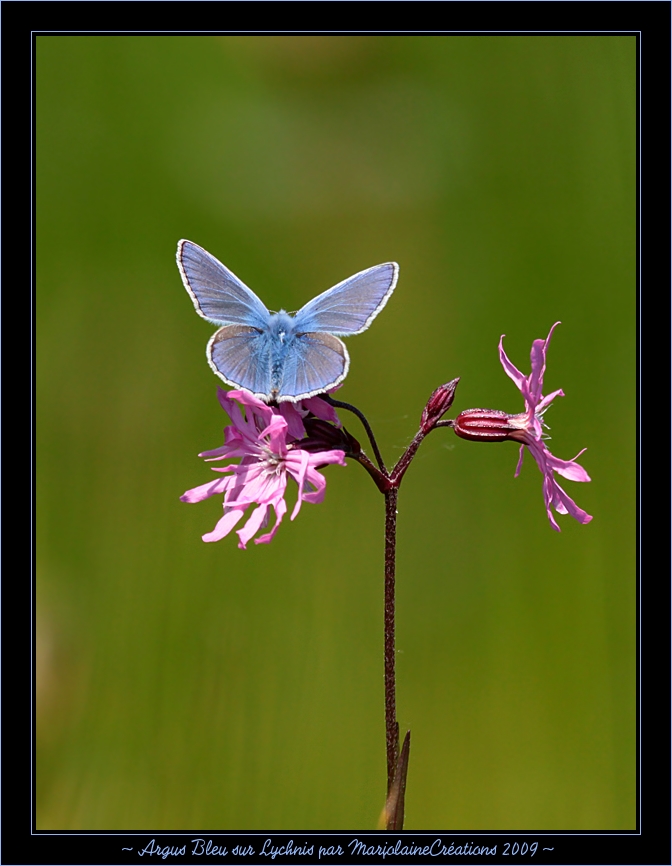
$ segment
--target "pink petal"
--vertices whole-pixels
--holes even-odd
[[[551,506],[553,503],[555,483],[552,476],[544,476],[543,491],[547,514],[550,523],[553,529],[560,532],[561,530],[552,512]]]
[[[283,499],[286,491],[286,473],[283,471],[276,475],[272,475],[266,474],[265,479],[265,484],[259,491],[257,501],[261,503],[274,504]]]
[[[252,456],[256,459],[258,459],[257,451],[251,452],[249,447],[246,446],[238,448],[227,448],[227,453],[223,456],[227,459],[232,459],[240,457],[247,457]],[[214,462],[214,461],[223,458],[210,458],[207,462]],[[199,456],[205,457],[205,452]]]
[[[562,389],[559,389],[544,397],[537,403],[536,412],[541,415],[551,404],[557,396],[565,396]]]
[[[505,335],[500,336],[499,350],[500,360],[504,369],[507,374],[514,382],[519,389],[522,389],[522,384],[527,381],[525,376],[511,363],[503,348],[503,339]]]
[[[239,538],[238,548],[242,549],[246,549],[247,542],[252,538],[262,525],[268,509],[268,505],[259,505],[251,514],[244,527],[236,532]]]
[[[552,473],[547,464],[547,457],[551,455],[543,442],[535,439],[530,439],[525,443],[536,462],[542,474],[547,475]]]
[[[521,392],[525,400],[528,417],[533,421],[537,415],[535,413],[537,404],[537,400],[531,389],[526,378],[522,383],[520,387]]]
[[[271,532],[254,540],[256,544],[265,543],[269,543],[275,535],[278,529],[284,515],[286,513],[287,507],[284,499],[280,499],[277,503],[274,504],[274,508],[276,515],[276,521]]]
[[[265,418],[269,417],[273,414],[273,410],[265,403],[248,391],[239,389],[228,391],[228,397],[237,401],[243,406],[251,408],[255,413],[260,415]]]
[[[259,478],[263,478],[265,474],[265,466],[256,460],[254,463],[241,463],[232,467],[234,472],[235,482],[234,489],[238,490],[250,484]]]
[[[542,393],[546,364],[546,355],[554,330],[561,322],[556,322],[551,328],[547,337],[545,340],[538,339],[533,342],[531,353],[531,373],[529,381],[530,389],[535,405],[539,403]]]
[[[555,520],[551,510],[552,505],[559,514],[569,514],[579,522],[586,525],[593,518],[577,506],[556,481],[551,466],[551,461],[547,459],[552,456],[546,450],[545,458],[546,468],[544,474],[543,491],[547,512],[551,525],[555,530],[560,531],[560,527]],[[543,465],[537,461],[541,470]]]
[[[215,542],[220,540],[227,535],[243,516],[244,509],[231,509],[225,513],[223,517],[217,523],[213,531],[202,536],[203,542]]]
[[[588,482],[592,480],[584,468],[574,461],[587,449],[583,449],[573,460],[565,461],[555,457],[547,451],[547,462],[550,467],[564,477],[577,482]]]
[[[555,329],[562,322],[558,321],[552,325],[552,326],[546,339],[545,344],[545,348],[547,352],[551,339]]]
[[[342,426],[341,422],[336,412],[336,409],[320,397],[316,396],[301,401],[303,406],[319,419],[333,423],[338,429]]]
[[[274,415],[272,420],[264,431],[259,434],[260,438],[268,434],[268,446],[273,454],[279,456],[284,457],[287,452],[287,442],[288,426],[286,420],[279,415]]]
[[[309,453],[309,462],[312,467],[320,467],[324,465],[337,463],[344,466],[347,465],[345,458],[345,452],[339,449],[333,449],[328,451]]]
[[[313,503],[319,503],[323,501],[326,488],[326,478],[310,466],[306,475],[306,479],[304,483],[304,488],[303,499],[308,502]],[[313,489],[312,491],[308,489],[308,484],[312,485]]]
[[[294,520],[300,509],[303,496],[304,479],[309,463],[309,456],[308,452],[300,450],[294,453],[300,456],[300,462],[298,467],[295,467],[294,471],[288,469],[296,480],[299,488],[297,500],[290,519]]]
[[[267,424],[273,415],[273,411],[264,403],[247,391],[239,390],[233,390],[227,393],[220,388],[217,393],[220,403],[230,417],[233,424],[251,444],[257,437],[257,427],[255,416],[262,419],[262,425]],[[238,402],[247,410],[244,418],[240,408],[234,401]]]
[[[232,424],[225,428],[225,445],[234,448],[243,448],[249,451],[255,450],[258,445],[258,433],[256,425],[252,421],[248,426],[247,422],[242,422],[244,426],[243,430],[238,430]]]
[[[594,518],[576,505],[576,504],[560,486],[557,482],[554,482],[554,488],[553,505],[559,513],[567,513],[576,519],[580,523],[585,525]]]
[[[539,339],[533,341],[531,352],[531,373],[528,382],[529,391],[533,405],[536,407],[539,402],[541,395],[546,364],[546,341]]]
[[[205,500],[211,496],[223,493],[230,479],[225,479],[220,478],[186,491],[179,499],[184,502],[193,503]]]
[[[236,502],[250,504],[254,503],[261,504],[269,504],[283,497],[286,487],[286,481],[285,474],[271,475],[261,465],[256,471],[248,472],[244,479],[236,488]]]
[[[327,482],[325,477],[318,471],[318,467],[334,463],[346,466],[344,451],[335,450],[309,454],[309,465],[303,477],[302,497],[304,501],[312,503],[319,503],[323,501]],[[296,478],[298,473],[288,458],[287,465],[288,471]],[[308,489],[310,484],[313,490]]]
[[[305,437],[306,433],[302,417],[296,405],[288,401],[284,401],[279,404],[279,410],[282,416],[285,420],[287,424],[287,429],[289,436],[293,439],[299,440]]]
[[[230,449],[229,444],[224,444],[218,448],[206,451],[201,452],[197,455],[202,458],[211,459],[218,458],[218,459],[227,455]]]
[[[218,388],[218,399],[224,411],[228,414],[231,421],[235,428],[239,430],[243,430],[245,426],[245,421],[239,406],[231,399],[228,393],[221,388]]]

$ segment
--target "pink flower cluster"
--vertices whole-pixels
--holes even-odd
[[[277,408],[268,406],[245,390],[224,391],[220,388],[217,395],[232,423],[224,429],[224,446],[199,454],[209,462],[240,458],[240,462],[211,468],[226,476],[187,491],[180,499],[185,502],[198,502],[215,495],[224,494],[224,513],[212,532],[205,534],[202,539],[207,542],[222,540],[238,523],[249,506],[256,505],[242,529],[237,530],[239,546],[242,550],[258,531],[269,525],[271,507],[275,513],[275,522],[271,531],[254,539],[256,544],[271,542],[287,510],[285,499],[288,475],[298,484],[298,497],[290,519],[295,519],[303,502],[320,503],[324,498],[326,480],[317,469],[331,463],[345,464],[345,452],[339,449],[311,452],[301,449],[299,440],[306,436],[303,420],[309,413],[340,427],[340,423],[333,408],[320,398],[311,398],[296,404],[284,402]]]

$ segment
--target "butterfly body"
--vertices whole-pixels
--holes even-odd
[[[213,256],[194,243],[183,240],[178,243],[177,262],[185,286],[199,315],[212,323],[221,326],[209,340],[206,352],[208,362],[215,373],[228,384],[248,390],[264,401],[297,401],[323,393],[343,381],[349,369],[349,358],[346,347],[339,337],[357,334],[365,330],[384,306],[395,288],[399,267],[394,263],[379,265],[354,275],[313,299],[294,315],[283,311],[271,313],[254,293]]]

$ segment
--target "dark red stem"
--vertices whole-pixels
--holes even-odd
[[[398,724],[396,720],[395,643],[395,565],[396,543],[396,523],[398,487],[391,487],[385,494],[386,511],[385,530],[385,593],[384,616],[384,649],[385,695],[386,742],[387,764],[387,789],[389,793],[393,783],[396,770],[399,751],[399,741]]]
[[[390,479],[391,484],[398,488],[405,473],[409,466],[426,434],[421,430],[419,430],[412,441],[391,472]]]

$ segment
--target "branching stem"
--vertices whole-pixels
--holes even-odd
[[[449,426],[448,422],[439,422],[431,426],[423,424],[391,472],[387,471],[370,424],[362,412],[352,405],[324,395],[323,399],[334,407],[347,409],[357,415],[366,431],[378,464],[378,469],[353,439],[352,451],[347,455],[358,461],[367,471],[385,497],[384,636],[385,725],[386,737],[387,795],[382,824],[388,830],[403,830],[404,802],[410,743],[410,730],[406,734],[401,752],[399,746],[399,727],[396,716],[396,658],[395,635],[396,528],[398,494],[401,482],[422,441],[433,426]]]

